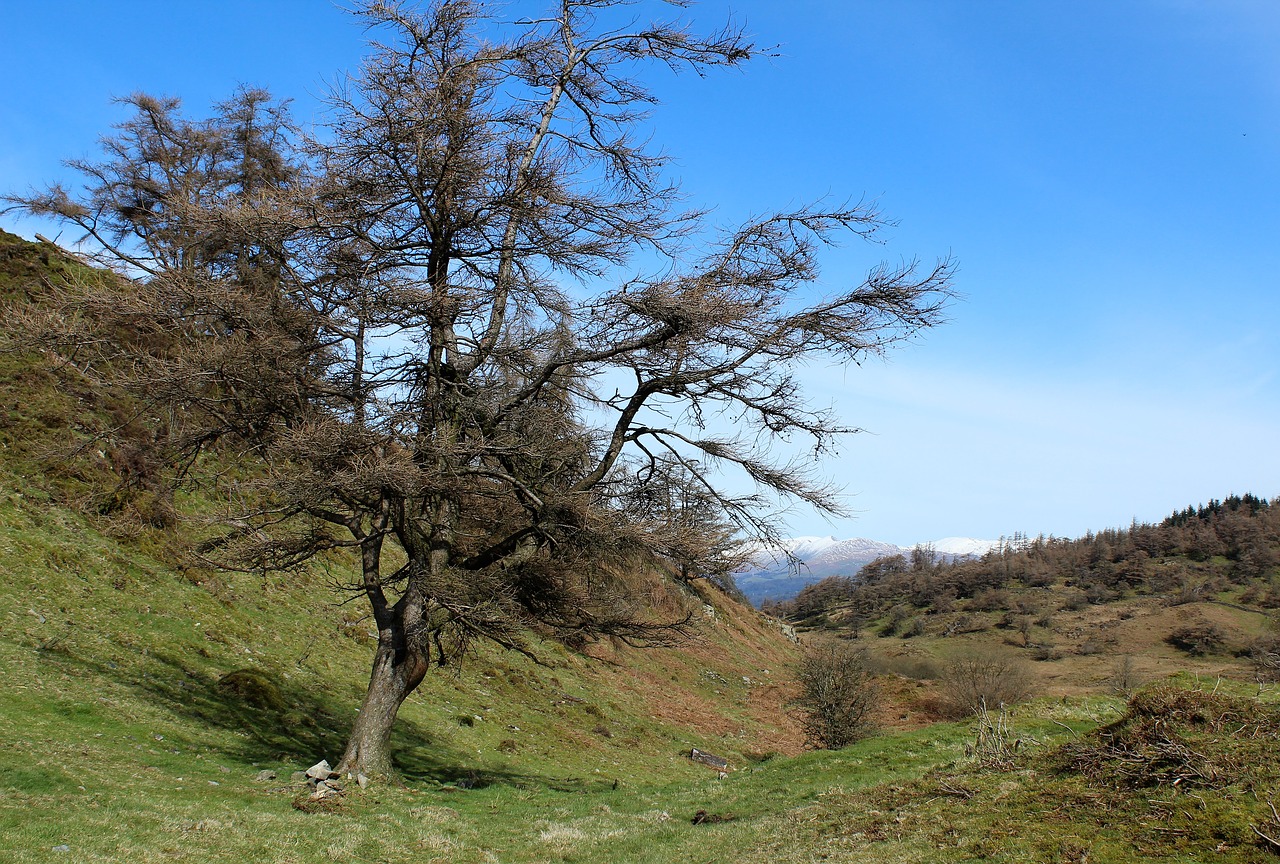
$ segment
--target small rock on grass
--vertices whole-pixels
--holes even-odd
[[[322,760],[306,770],[306,776],[314,779],[318,781],[327,780],[331,777],[336,776],[336,772],[333,771],[327,760]]]

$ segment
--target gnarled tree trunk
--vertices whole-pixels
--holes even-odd
[[[393,774],[390,743],[391,732],[400,706],[422,681],[428,669],[428,657],[405,646],[401,621],[397,626],[383,632],[374,658],[367,693],[349,737],[346,750],[336,769],[338,773],[356,776],[363,774],[370,778],[384,778]]]

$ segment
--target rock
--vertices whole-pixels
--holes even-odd
[[[294,771],[290,776],[290,783],[303,783],[308,781],[308,777],[305,771]]]
[[[362,773],[357,775],[356,780],[360,788],[362,789],[366,788],[369,782],[369,778]]]
[[[70,846],[65,844],[61,844],[52,847],[52,851],[57,852],[70,852]]]
[[[331,777],[337,776],[337,773],[333,771],[327,760],[322,760],[309,768],[305,773],[306,777],[314,779],[318,781],[327,780]]]
[[[728,760],[697,748],[692,748],[690,754],[690,758],[694,761],[702,763],[722,771],[728,770],[729,765]]]
[[[317,785],[316,790],[309,795],[311,801],[320,801],[335,798],[341,795],[341,790],[330,785],[326,782],[322,782]]]
[[[257,773],[254,778],[255,782],[268,782],[277,779],[277,772],[270,770],[262,770]],[[306,776],[304,772],[294,772],[301,774],[304,781]]]

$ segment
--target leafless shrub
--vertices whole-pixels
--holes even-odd
[[[924,635],[926,631],[926,627],[923,618],[916,617],[911,619],[902,632],[902,638],[911,638]]]
[[[1076,653],[1082,656],[1091,656],[1096,655],[1102,652],[1104,646],[1097,638],[1088,638],[1083,641],[1077,649]]]
[[[1111,682],[1112,687],[1119,695],[1130,696],[1141,684],[1136,668],[1135,662],[1132,655],[1124,655],[1115,661]]]
[[[1089,600],[1086,594],[1078,589],[1074,589],[1066,594],[1064,598],[1062,608],[1066,610],[1075,611],[1079,611],[1089,605]]]
[[[969,602],[969,609],[973,611],[986,612],[994,612],[1007,608],[1009,601],[1008,593],[1002,589],[988,588],[976,594]]]
[[[911,608],[905,604],[897,604],[890,609],[886,620],[880,632],[880,636],[889,637],[899,635],[900,628],[907,622],[911,615]]]
[[[951,661],[943,671],[941,696],[944,707],[951,716],[960,717],[975,715],[986,709],[1012,705],[1025,700],[1032,692],[1032,678],[1023,665],[1012,659],[993,653],[976,653]]]
[[[1085,590],[1085,595],[1089,603],[1093,605],[1101,605],[1113,601],[1119,596],[1117,592],[1100,583],[1093,583]]]
[[[1168,606],[1179,606],[1197,602],[1202,599],[1205,589],[1205,583],[1185,577],[1180,582],[1172,593],[1165,598]]]
[[[915,680],[937,680],[941,673],[937,664],[932,658],[912,655],[893,655],[871,654],[864,657],[865,668],[871,673],[885,675],[894,675]]]
[[[1272,636],[1257,639],[1252,642],[1247,649],[1247,653],[1252,663],[1255,677],[1259,684],[1272,683],[1280,680],[1280,637]]]
[[[810,650],[802,660],[799,670],[799,681],[803,692],[796,703],[806,712],[801,724],[811,745],[823,749],[840,749],[868,735],[873,728],[872,715],[879,702],[879,691],[868,670],[865,652],[834,642],[826,642]]]

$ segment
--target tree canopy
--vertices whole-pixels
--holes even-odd
[[[224,531],[202,550],[225,565],[281,570],[345,546],[359,563],[350,588],[366,600],[379,632],[369,691],[339,770],[374,775],[390,771],[389,734],[397,709],[435,662],[446,662],[477,636],[520,650],[529,626],[571,642],[609,635],[636,642],[668,638],[686,623],[653,616],[620,576],[626,556],[645,549],[678,565],[685,576],[728,572],[741,536],[776,538],[769,493],[837,512],[840,499],[805,463],[776,460],[769,444],[779,437],[808,436],[817,455],[849,428],[804,400],[796,366],[820,355],[844,363],[875,355],[939,322],[950,291],[951,265],[874,267],[862,281],[820,298],[813,291],[821,248],[846,236],[869,238],[886,223],[865,205],[775,212],[720,232],[683,203],[640,131],[652,96],[642,78],[647,64],[696,73],[747,62],[758,49],[735,28],[698,36],[678,22],[639,23],[624,0],[562,0],[543,16],[502,22],[473,0],[442,0],[420,10],[401,3],[367,2],[354,12],[377,38],[361,68],[330,91],[325,124],[300,130],[284,105],[263,91],[243,88],[204,119],[188,118],[177,100],[135,95],[125,100],[133,113],[103,143],[102,158],[71,163],[87,178],[83,192],[56,186],[9,201],[32,213],[64,219],[82,228],[101,258],[130,278],[68,295],[39,332],[85,370],[131,386],[155,420],[148,458],[190,474],[210,450],[254,460],[255,470],[235,488]],[[742,473],[764,494],[731,495],[719,476],[725,469]]]

